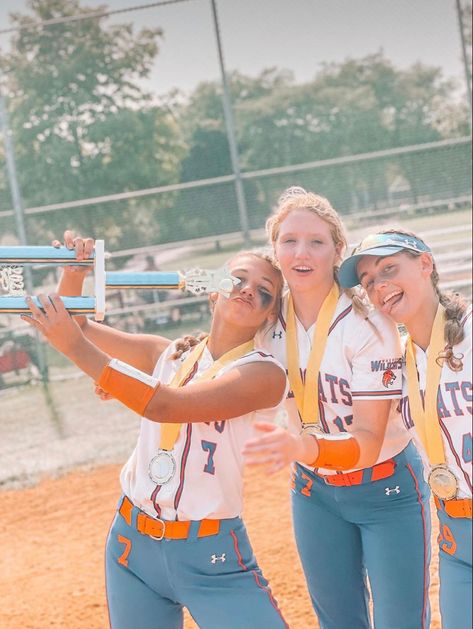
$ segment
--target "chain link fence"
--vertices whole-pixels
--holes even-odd
[[[385,23],[378,22],[379,40],[368,49],[347,39],[338,9],[320,1],[295,3],[285,0],[266,3],[266,19],[260,14],[265,5],[202,0],[148,3],[139,11],[124,0],[97,15],[89,15],[94,8],[76,0],[37,0],[36,11],[21,5],[0,34],[0,91],[5,95],[8,121],[3,120],[3,134],[12,140],[12,155],[0,149],[0,245],[20,244],[18,214],[22,215],[28,244],[48,244],[68,227],[106,241],[109,269],[152,270],[198,262],[214,264],[244,243],[242,212],[246,214],[252,242],[262,244],[264,222],[282,189],[297,184],[328,197],[353,228],[425,215],[440,217],[471,206],[471,149],[470,106],[461,54],[471,55],[471,21],[465,11],[459,32],[455,3],[429,3],[430,28],[409,35],[410,10],[421,10],[421,6],[385,7]],[[131,331],[160,331],[171,336],[207,326],[209,314],[205,300],[165,291],[109,295],[108,321]],[[42,364],[37,355],[38,344],[14,318],[0,317],[0,388],[37,378]],[[470,223],[462,213],[460,232],[447,239],[451,250],[438,249],[451,268],[444,282],[468,293]],[[314,59],[311,71],[299,56],[290,68],[280,66],[282,40],[291,60],[309,16],[315,25],[327,19],[345,52],[343,57],[321,38],[304,38],[305,56]],[[431,50],[436,23],[444,21],[444,58],[459,60],[453,76],[450,67],[427,63],[424,51]],[[57,282],[57,268],[34,269],[34,286],[50,290]],[[201,54],[208,56],[192,86],[185,82],[183,68]],[[59,374],[65,364],[48,350],[46,364]],[[254,70],[244,65],[246,51],[259,44]],[[220,39],[227,68],[223,84],[216,42]],[[158,78],[167,74],[175,77],[174,86],[164,89]],[[236,41],[233,30],[241,24],[248,36]],[[392,45],[391,31],[406,33]],[[20,198],[17,204],[11,198],[16,183]],[[8,157],[16,165],[14,175],[8,167]],[[237,196],[237,184],[242,184],[243,200]],[[360,2],[366,12],[370,0]],[[285,33],[279,40],[270,33]],[[231,118],[223,103],[229,102]]]

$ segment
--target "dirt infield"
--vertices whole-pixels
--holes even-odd
[[[108,465],[94,470],[75,471],[55,479],[46,479],[35,487],[1,492],[0,513],[1,552],[0,557],[0,628],[5,629],[45,629],[49,627],[71,629],[104,629],[108,627],[103,572],[103,547],[119,494],[118,475],[119,465]],[[309,602],[291,532],[287,472],[270,479],[250,470],[245,480],[247,524],[256,554],[291,629],[308,629],[318,627]],[[437,560],[435,556],[431,567],[432,576],[431,599],[433,607],[433,629],[439,629]],[[187,615],[185,629],[197,627]]]

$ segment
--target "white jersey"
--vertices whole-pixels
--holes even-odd
[[[403,424],[399,410],[399,402],[402,392],[402,350],[397,328],[391,320],[374,311],[370,312],[369,319],[373,325],[354,312],[350,298],[341,294],[332,320],[319,374],[319,417],[326,433],[336,434],[353,431],[356,427],[353,421],[352,400],[393,400],[385,436],[378,460],[382,462],[398,454],[409,442],[410,436]],[[258,345],[263,346],[287,368],[286,345],[286,316],[288,295],[283,300],[280,317],[275,326],[258,338]],[[312,345],[316,323],[306,331],[296,316],[296,322],[300,368],[304,377]],[[290,390],[286,403],[290,431],[300,432],[301,422],[294,396]],[[321,474],[336,474],[331,470],[319,468]]]
[[[457,372],[452,371],[445,361],[442,368],[438,393],[437,406],[446,462],[449,468],[455,475],[459,483],[458,498],[472,497],[472,369],[472,312],[471,307],[464,318],[464,338],[462,342],[454,346],[453,351],[456,356],[462,355],[463,369]],[[407,428],[411,430],[416,444],[424,459],[427,474],[430,468],[424,448],[418,437],[410,411],[409,401],[407,395],[407,380],[404,379],[403,389],[402,412],[403,418]],[[428,351],[426,353],[413,342],[422,397],[425,391]]]
[[[179,436],[172,452],[176,463],[176,472],[169,482],[159,487],[148,476],[148,465],[159,449],[161,427],[159,423],[142,418],[138,440],[135,450],[121,471],[120,480],[123,491],[135,505],[152,516],[168,520],[190,520],[234,518],[242,514],[243,460],[241,453],[245,441],[254,436],[253,425],[254,420],[274,421],[280,405],[273,408],[258,411],[225,421],[216,421],[182,424]],[[159,359],[153,373],[162,383],[169,384],[188,353],[179,360],[172,360],[168,357],[176,350],[172,343]],[[272,356],[262,350],[255,349],[242,357],[224,366],[214,377],[218,377],[234,367],[254,362],[273,362],[283,369]],[[214,361],[206,347],[198,363],[189,376],[191,380],[211,367]],[[280,403],[282,403],[287,393],[286,389]],[[193,386],[191,382],[185,386]]]

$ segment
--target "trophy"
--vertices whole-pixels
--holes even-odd
[[[104,321],[106,309],[106,289],[174,289],[185,290],[195,295],[214,292],[218,292],[228,297],[232,290],[239,280],[231,275],[226,267],[213,271],[194,268],[184,272],[123,272],[117,271],[107,272],[105,268],[105,245],[103,240],[97,240],[91,258],[77,261],[75,251],[65,247],[39,246],[0,246],[0,313],[21,314],[30,312],[25,299],[26,295],[23,274],[24,266],[28,264],[51,265],[92,266],[94,271],[94,296],[81,296],[61,297],[65,307],[71,315],[93,314],[96,321]],[[39,300],[33,296],[34,303],[41,308]]]

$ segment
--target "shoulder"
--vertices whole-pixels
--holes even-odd
[[[172,342],[162,353],[156,363],[153,372],[153,376],[158,377],[162,380],[165,381],[168,376],[170,377],[176,373],[182,362],[188,356],[189,352],[184,353],[180,358],[174,359],[170,357],[176,352],[176,343]]]
[[[251,364],[259,364],[263,370],[272,364],[279,369],[285,372],[284,368],[281,364],[273,355],[263,348],[255,347],[254,349],[232,363],[231,367],[241,366]]]
[[[337,309],[337,315],[332,324],[332,329],[335,323],[345,328],[347,341],[355,346],[362,346],[374,339],[378,339],[380,343],[392,341],[399,342],[399,332],[396,323],[369,305],[366,317],[356,311],[349,296],[342,294],[339,301],[339,305]]]

